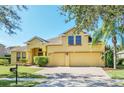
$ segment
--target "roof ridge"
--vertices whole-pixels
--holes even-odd
[[[40,37],[36,36],[32,37],[30,40],[29,39],[26,43],[31,41],[36,38],[40,40],[41,41],[43,41],[48,42],[48,41]]]

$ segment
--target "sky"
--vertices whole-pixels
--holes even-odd
[[[21,29],[22,29],[21,31],[17,30],[16,31],[17,34],[15,35],[11,35],[11,36],[6,33],[7,32],[1,31],[0,32],[0,43],[3,44],[8,47],[11,46],[25,45],[25,42],[29,40],[35,36],[42,37],[40,38],[48,39],[56,36],[64,32],[73,27],[74,27],[74,21],[68,22],[70,23],[65,23],[65,21],[66,17],[62,15],[60,15],[59,6],[47,6],[43,5],[41,6],[28,6],[28,10],[24,10],[20,12],[19,11],[19,15],[22,19],[21,18],[22,23],[21,24]]]

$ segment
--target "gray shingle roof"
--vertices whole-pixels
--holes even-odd
[[[47,40],[48,42],[48,44],[62,44],[62,42],[60,38],[61,37],[55,37]]]
[[[34,37],[27,41],[26,43],[27,43],[33,40],[33,39],[37,39],[41,41],[42,42],[48,42],[48,41],[40,37],[36,36],[34,36]]]
[[[10,51],[22,51],[22,52],[27,50],[27,47],[25,46],[18,46],[16,47],[11,49]]]

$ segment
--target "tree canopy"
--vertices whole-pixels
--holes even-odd
[[[17,29],[21,29],[20,26],[21,21],[21,17],[19,16],[17,12],[18,10],[21,11],[23,9],[27,9],[27,7],[25,6],[13,6],[1,5],[0,8],[0,30],[2,31],[3,30],[9,34],[13,34],[17,32],[14,31]]]
[[[76,26],[79,30],[86,29],[89,31],[97,31],[97,34],[103,34],[103,33],[105,34],[100,36],[102,36],[101,38],[105,40],[106,40],[112,36],[110,35],[117,34],[123,37],[122,34],[123,32],[124,34],[124,6],[110,5],[100,5],[96,6],[90,5],[65,5],[67,6],[62,6],[60,7],[61,13],[62,14],[66,16],[67,16],[66,22],[68,22],[72,20],[75,20],[75,24]],[[103,20],[102,21],[102,26],[103,27],[99,28],[99,19]],[[101,30],[101,32],[99,31],[97,30]],[[98,40],[97,38],[96,40]],[[124,43],[124,40],[123,41]]]
[[[100,18],[101,16],[102,21],[103,19],[104,24],[106,27],[107,29],[107,26],[111,26],[107,24],[112,24],[112,22],[118,19],[120,23],[121,22],[122,24],[121,20],[122,22],[124,11],[124,6],[108,5],[109,6],[105,5],[101,5],[97,6],[91,5],[65,5],[67,6],[62,6],[60,7],[61,13],[62,14],[66,16],[67,16],[66,22],[70,22],[69,21],[74,19],[75,21],[76,26],[82,29],[94,29],[98,27],[99,16]],[[123,22],[124,24],[124,21]]]
[[[105,5],[93,6],[85,5],[87,6],[81,5],[68,5],[64,6],[60,6],[61,14],[67,16],[66,22],[68,22],[72,20],[75,20],[75,24],[77,29],[77,31],[81,31],[85,29],[89,31],[93,31],[94,35],[93,36],[93,44],[95,44],[100,41],[102,41],[106,42],[110,39],[112,39],[113,46],[114,46],[113,50],[114,62],[114,69],[116,69],[117,59],[116,53],[117,43],[119,36],[121,39],[121,47],[124,48],[124,6],[114,5]],[[101,27],[99,27],[99,21],[101,18]]]

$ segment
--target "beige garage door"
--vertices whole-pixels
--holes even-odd
[[[65,54],[63,53],[53,53],[55,54],[51,54],[49,60],[50,63],[48,64],[51,66],[65,66]]]
[[[70,60],[69,64],[70,62],[70,66],[103,66],[103,61],[101,59],[101,54],[99,53],[69,53],[69,62]]]

